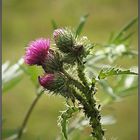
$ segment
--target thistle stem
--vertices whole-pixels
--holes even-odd
[[[79,94],[72,88],[71,87],[71,91],[79,102],[83,105],[83,109],[86,117],[87,116],[88,117],[90,121],[89,123],[92,129],[92,137],[95,138],[97,139],[95,140],[103,140],[104,132],[101,125],[100,120],[101,118],[99,110],[96,107],[96,100],[94,98],[89,96],[88,101],[88,103],[85,98],[84,98]]]
[[[79,77],[82,82],[86,87],[88,90],[88,82],[85,75],[84,70],[85,70],[85,66],[80,60],[78,64],[77,63],[77,67],[78,75]]]
[[[40,98],[44,91],[43,89],[39,94],[38,93],[35,99],[34,99],[29,108],[26,115],[25,116],[24,120],[23,121],[20,129],[17,136],[17,140],[20,140],[22,136],[24,130],[26,126],[30,116],[35,106]]]
[[[64,75],[66,76],[73,85],[75,85],[75,87],[76,87],[84,93],[86,92],[86,90],[85,86],[78,81],[71,77],[67,72],[63,70]]]

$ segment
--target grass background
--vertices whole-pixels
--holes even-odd
[[[40,37],[52,37],[52,31],[51,21],[53,18],[57,22],[60,27],[69,26],[76,27],[79,21],[79,17],[84,14],[89,13],[90,15],[83,31],[83,34],[87,35],[91,41],[96,42],[102,43],[106,42],[109,36],[112,31],[117,31],[126,23],[133,18],[137,16],[138,8],[138,1],[136,0],[75,0],[14,0],[4,0],[2,3],[2,62],[9,60],[14,64],[20,57],[24,55],[24,51],[29,41],[33,40]],[[60,130],[57,125],[57,116],[59,115],[59,111],[64,109],[64,99],[61,97],[56,97],[52,96],[44,95],[40,100],[35,109],[29,121],[28,126],[28,132],[23,136],[23,140],[54,140]],[[113,114],[117,119],[117,123],[114,125],[104,127],[108,130],[106,132],[107,140],[111,140],[112,138],[116,138],[118,140],[138,140],[138,109],[137,90],[135,90],[133,95],[124,99],[122,102],[108,105],[103,111],[103,114]],[[20,126],[26,112],[35,95],[34,91],[34,87],[29,78],[25,74],[23,80],[15,87],[8,92],[4,93],[2,101],[2,108],[3,118],[5,119],[5,123],[3,123],[3,129],[14,129]],[[88,140],[89,131],[85,129],[82,133],[77,131],[74,134],[72,140]],[[124,67],[132,66],[133,65],[137,66],[137,59],[132,59],[134,60],[124,58],[119,61],[118,64]],[[132,39],[133,39],[131,47],[137,49],[138,44],[137,27],[136,25],[135,30],[136,32]]]

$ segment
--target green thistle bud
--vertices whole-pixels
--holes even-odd
[[[60,55],[58,52],[54,51],[51,49],[49,49],[49,51],[45,60],[43,64],[42,65],[43,68],[46,73],[50,73],[59,72],[62,70],[62,63]]]
[[[53,35],[55,42],[57,46],[61,52],[65,53],[64,57],[65,55],[64,61],[71,64],[74,64],[74,62],[82,62],[82,59],[87,56],[90,52],[90,50],[93,46],[93,44],[91,44],[87,37],[83,36],[85,37],[77,37],[75,36],[75,32],[74,32],[71,30],[67,28],[63,29],[58,29],[54,31]]]
[[[69,53],[73,51],[73,49],[75,42],[75,35],[74,34],[70,29],[66,28],[67,29],[56,29],[53,34],[54,39],[57,46],[61,51],[65,53]]]

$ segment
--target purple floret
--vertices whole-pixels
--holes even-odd
[[[31,65],[42,65],[44,62],[48,54],[48,51],[50,47],[50,39],[41,38],[39,39],[38,39],[29,43],[28,47],[26,48],[26,52],[24,58],[26,64]]]
[[[38,78],[40,85],[44,87],[44,88],[48,88],[49,87],[53,84],[55,76],[54,78],[54,74],[46,74],[40,77],[40,75]]]

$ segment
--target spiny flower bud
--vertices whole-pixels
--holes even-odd
[[[52,74],[53,73],[46,74],[42,75],[44,76],[39,76],[38,78],[40,85],[44,87],[46,89],[54,93],[55,94],[60,94],[65,97],[68,98],[74,99],[73,98],[73,94],[70,92],[69,91],[68,86],[69,88],[69,83],[68,79],[64,74],[59,72],[60,73],[56,73]]]
[[[42,65],[45,61],[46,58],[48,54],[48,52],[50,45],[50,39],[47,39],[41,38],[39,39],[38,39],[29,43],[28,47],[26,48],[26,52],[24,58],[25,63],[29,65]]]
[[[59,53],[51,49],[49,49],[47,56],[45,60],[42,65],[43,68],[46,73],[51,73],[58,72],[62,70],[62,63],[61,58]]]
[[[65,29],[61,28],[63,29],[56,29],[53,34],[54,39],[57,46],[62,52],[67,53],[71,52],[73,47],[75,43],[74,33],[69,29]]]
[[[52,91],[58,91],[56,92],[63,90],[64,86],[65,86],[66,78],[62,73],[56,73],[54,74],[44,74],[44,75],[40,77],[40,75],[38,78],[40,85],[44,87],[46,89]]]
[[[70,64],[76,64],[73,62],[81,62],[84,57],[86,57],[87,52],[85,51],[88,50],[87,39],[86,40],[82,38],[76,37],[75,32],[71,30],[68,28],[63,29],[63,28],[61,29],[56,29],[53,34],[54,39],[57,47],[58,47],[60,51],[65,53],[63,61]]]
[[[44,88],[48,88],[52,86],[54,82],[54,74],[46,74],[41,77],[39,76],[38,78],[40,85],[44,87]]]

